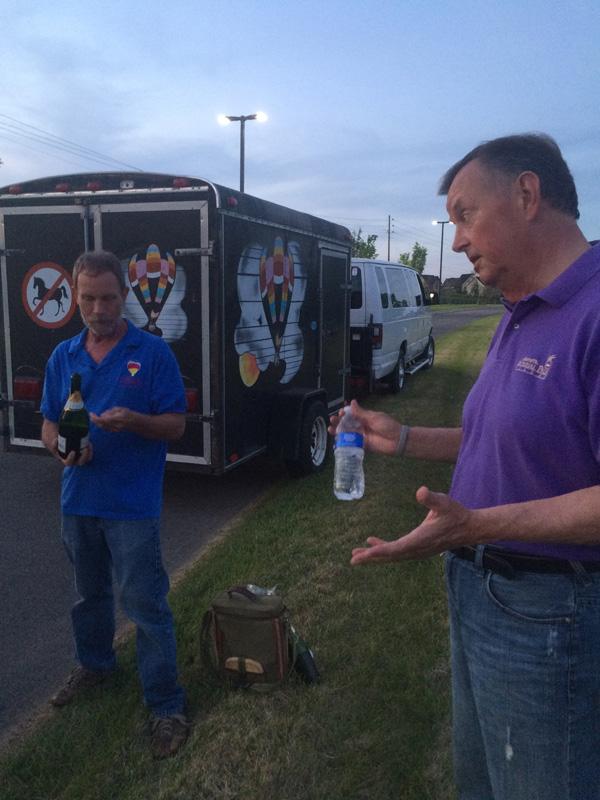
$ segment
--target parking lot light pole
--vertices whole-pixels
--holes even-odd
[[[251,120],[256,120],[260,122],[266,121],[267,115],[261,112],[250,115],[235,116],[223,115],[218,115],[218,123],[225,125],[236,121],[240,122],[240,192],[244,193],[245,147],[245,122]]]
[[[441,238],[440,261],[439,277],[440,285],[439,293],[441,298],[442,282],[442,275],[443,253],[444,231],[444,225],[449,224],[454,225],[450,220],[440,221],[435,220],[431,222],[434,225],[442,225]]]

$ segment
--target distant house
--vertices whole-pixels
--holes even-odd
[[[445,291],[481,296],[485,288],[476,274],[473,272],[464,274],[457,278],[447,278],[442,285]]]
[[[482,299],[486,302],[499,302],[502,294],[497,290],[491,287],[486,287],[475,273],[466,273],[457,278],[447,278],[443,283],[442,290],[446,295],[455,294],[464,294]]]

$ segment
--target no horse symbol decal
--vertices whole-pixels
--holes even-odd
[[[22,298],[25,309],[30,317],[37,325],[48,328],[57,328],[66,324],[73,315],[76,305],[75,297],[69,273],[56,263],[50,262],[42,262],[33,266],[26,275],[22,287]]]

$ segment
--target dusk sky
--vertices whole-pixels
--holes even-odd
[[[436,195],[441,174],[480,141],[512,133],[542,130],[557,139],[578,186],[582,228],[588,239],[600,239],[600,54],[600,4],[595,0],[505,0],[499,4],[481,0],[300,0],[289,4],[274,0],[169,0],[101,0],[93,4],[63,0],[0,0],[0,187],[34,178],[134,167],[141,170],[199,177],[237,189],[239,184],[239,123],[219,126],[216,116],[267,113],[268,121],[246,123],[246,192],[376,236],[379,257],[388,258],[388,217],[392,217],[390,251],[392,260],[418,242],[428,249],[426,273],[439,273],[441,227],[430,222],[447,219],[444,199]],[[445,227],[443,278],[472,271],[466,256],[451,253],[452,227]]]

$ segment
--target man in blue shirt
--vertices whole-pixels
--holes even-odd
[[[115,622],[112,574],[114,568],[122,608],[137,627],[138,666],[146,704],[153,713],[152,734],[155,757],[165,757],[177,751],[187,737],[188,725],[184,715],[184,691],[178,684],[173,617],[166,598],[170,584],[160,556],[160,520],[167,441],[182,437],[185,427],[186,396],[178,365],[169,347],[159,338],[139,330],[121,315],[128,289],[118,259],[111,253],[100,251],[82,254],[73,268],[73,283],[85,329],[81,334],[58,345],[48,362],[42,402],[44,445],[64,466],[62,489],[62,540],[74,568],[76,587],[80,597],[71,610],[77,665],[65,687],[50,699],[54,707],[66,706],[83,688],[101,682],[117,668],[114,646]],[[58,453],[58,420],[69,393],[71,373],[82,375],[82,394],[91,420],[89,444],[76,459],[72,451],[63,460]]]

